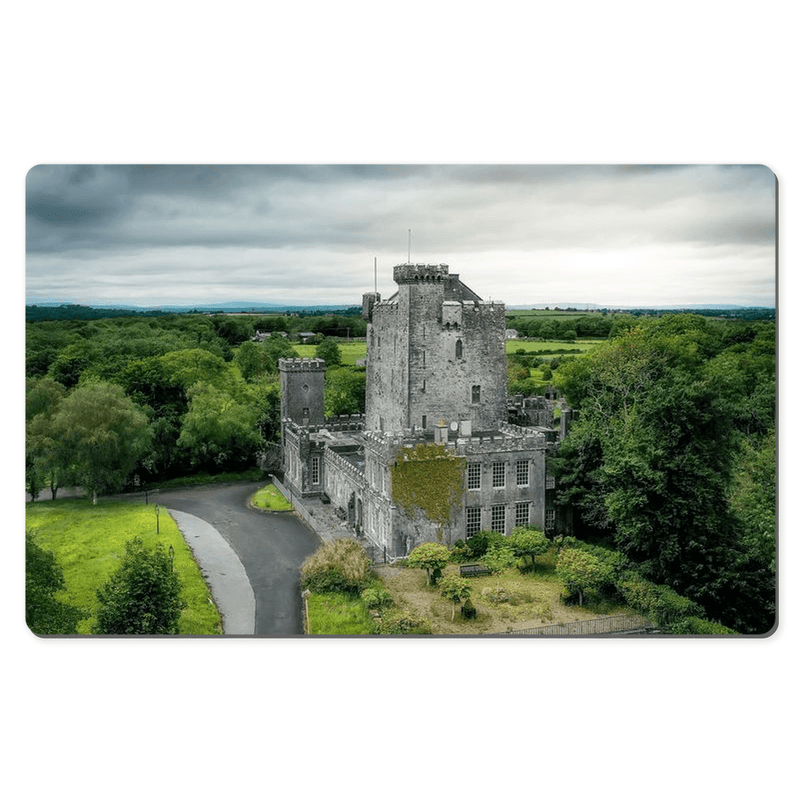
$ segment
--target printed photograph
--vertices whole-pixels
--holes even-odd
[[[620,638],[768,637],[777,630],[776,354],[778,178],[765,165],[539,165],[501,164],[39,165],[27,172],[25,310],[26,625],[37,636],[325,637]]]

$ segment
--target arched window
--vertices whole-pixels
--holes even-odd
[[[455,352],[456,358],[463,358],[463,347],[462,340],[456,340]]]

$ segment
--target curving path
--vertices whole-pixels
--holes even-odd
[[[255,609],[254,634],[262,636],[302,635],[302,617],[299,580],[299,568],[304,559],[320,546],[318,535],[293,513],[266,513],[247,507],[247,499],[263,485],[263,481],[165,490],[150,496],[150,501],[178,513],[175,518],[194,550],[193,535],[213,542],[215,533],[221,535],[239,559],[251,587]],[[221,611],[225,615],[226,633],[248,633],[248,592],[234,562],[217,539],[217,554],[219,561],[206,561],[204,567]],[[214,530],[204,530],[197,520],[204,522]],[[198,559],[203,565],[203,557],[198,550]],[[187,519],[189,514],[198,520]]]

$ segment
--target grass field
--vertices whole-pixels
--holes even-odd
[[[293,507],[273,484],[268,484],[254,494],[250,501],[253,506],[264,510],[277,511],[291,511]]]
[[[158,544],[166,548],[172,545],[174,552],[174,566],[180,575],[183,586],[183,597],[187,604],[179,623],[179,634],[222,634],[220,616],[189,548],[175,523],[165,509],[160,509],[158,516],[154,505],[136,505],[117,501],[100,502],[96,505],[85,499],[64,500],[28,503],[26,510],[26,528],[42,548],[53,552],[64,573],[66,589],[57,595],[57,599],[85,609],[91,616],[78,624],[78,634],[89,634],[94,623],[97,605],[96,592],[117,568],[127,540],[138,535],[148,548]]]
[[[563,349],[568,350],[570,355],[580,355],[589,353],[604,340],[596,340],[583,339],[573,342],[567,342],[558,340],[542,341],[506,340],[505,345],[506,354],[513,354],[519,349],[523,349],[527,353],[539,353],[543,351]],[[366,358],[366,341],[352,341],[350,343],[339,343],[343,365],[355,366],[357,360]],[[295,344],[294,348],[300,358],[315,358],[316,345],[301,345]]]
[[[541,341],[528,341],[516,339],[506,340],[506,355],[516,354],[517,350],[524,350],[526,354],[565,355],[584,355],[591,352],[605,340],[593,339],[581,339],[571,342],[555,340]],[[567,351],[560,354],[551,352],[555,350],[562,350]]]
[[[366,358],[366,352],[367,346],[365,340],[356,340],[348,342],[337,342],[342,356],[342,364],[346,366],[355,366],[357,360]],[[316,354],[316,345],[312,345],[294,344],[293,347],[300,358],[314,358]]]
[[[314,635],[353,635],[370,634],[373,629],[371,618],[362,600],[339,593],[330,594],[311,594],[308,599],[307,633]]]

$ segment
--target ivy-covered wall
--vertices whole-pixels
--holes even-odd
[[[418,510],[439,527],[437,538],[441,540],[444,530],[454,523],[464,503],[466,458],[451,453],[444,445],[423,443],[411,448],[401,448],[391,469],[391,489],[393,502],[403,510],[409,519],[416,519]]]

